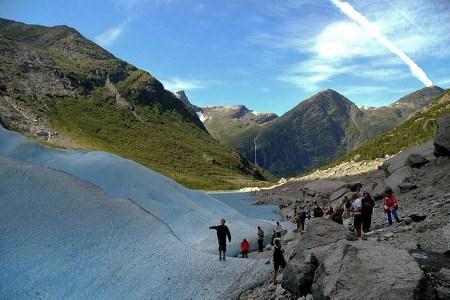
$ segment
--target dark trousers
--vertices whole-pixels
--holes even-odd
[[[362,229],[363,227],[363,232],[365,232],[365,233],[370,231],[371,226],[372,214],[363,214],[363,222]]]
[[[262,239],[258,239],[258,244],[259,252],[263,252],[264,244],[263,246],[264,240]]]

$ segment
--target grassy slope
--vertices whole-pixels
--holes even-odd
[[[91,97],[82,101],[72,98],[58,99],[52,103],[52,121],[61,134],[71,137],[81,144],[83,148],[107,151],[136,161],[168,176],[189,187],[201,189],[232,189],[241,187],[249,184],[250,177],[236,175],[236,170],[245,168],[244,164],[230,149],[226,149],[196,126],[187,126],[177,113],[167,112],[159,114],[146,107],[139,109],[138,113],[145,123],[138,120],[127,110],[117,110],[113,99],[105,99],[102,89],[98,89]]]
[[[419,111],[414,114],[406,121],[396,128],[389,132],[377,137],[370,142],[362,146],[355,150],[344,155],[325,168],[337,165],[343,162],[352,160],[356,155],[360,155],[360,160],[370,160],[383,157],[386,155],[392,155],[409,148],[426,142],[433,138],[436,133],[436,119],[445,113],[450,111],[450,91],[448,90],[431,104],[428,108]]]

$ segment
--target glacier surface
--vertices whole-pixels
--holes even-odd
[[[165,223],[127,199],[110,197],[95,185],[66,173],[0,156],[0,186],[1,194],[0,228],[0,294],[7,299],[151,299],[221,299],[236,298],[243,290],[265,279],[269,271],[260,261],[229,258],[226,263],[218,261],[217,256],[191,248],[176,237]]]
[[[230,258],[224,265],[215,254],[217,246],[215,231],[207,228],[216,224],[220,218],[225,217],[232,234],[232,242],[229,247],[228,255],[237,255],[241,239],[248,238],[256,247],[256,226],[262,226],[269,233],[273,226],[270,222],[251,218],[205,193],[187,189],[174,181],[134,162],[108,153],[93,151],[77,151],[48,148],[5,129],[0,126],[0,206],[0,283],[0,294],[13,298],[124,298],[235,298],[245,289],[259,283],[267,277],[270,267],[258,261]]]

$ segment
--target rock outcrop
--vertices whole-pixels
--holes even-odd
[[[438,121],[438,129],[437,134],[434,139],[434,144],[435,148],[434,153],[437,156],[450,156],[450,113],[447,113],[447,114],[441,117]]]
[[[346,240],[348,230],[343,226],[322,217],[311,221],[308,225],[308,230],[300,238],[297,245],[295,254],[289,262],[287,267],[283,274],[282,287],[297,296],[305,296],[312,292],[314,299],[359,299],[363,293],[365,299],[412,299],[418,296],[423,289],[424,279],[424,274],[418,265],[406,250],[401,250],[393,247],[387,243],[380,243],[375,240],[350,242]]]
[[[312,287],[313,299],[412,299],[420,292],[424,279],[424,274],[414,260],[407,251],[394,248],[389,245],[371,241],[350,242],[342,241],[332,247],[331,251],[327,252],[326,257],[321,263],[314,274],[314,281]]]
[[[347,230],[342,226],[334,222],[324,218],[318,218],[313,220],[309,223],[308,230],[300,237],[293,257],[288,264],[283,274],[282,287],[297,295],[306,295],[311,292],[311,287],[314,277],[314,273],[319,264],[323,259],[326,252],[338,241],[346,238]]]

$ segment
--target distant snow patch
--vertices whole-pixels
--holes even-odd
[[[205,116],[202,112],[196,112],[196,113],[199,118],[201,122],[204,122],[209,118],[205,117]]]

